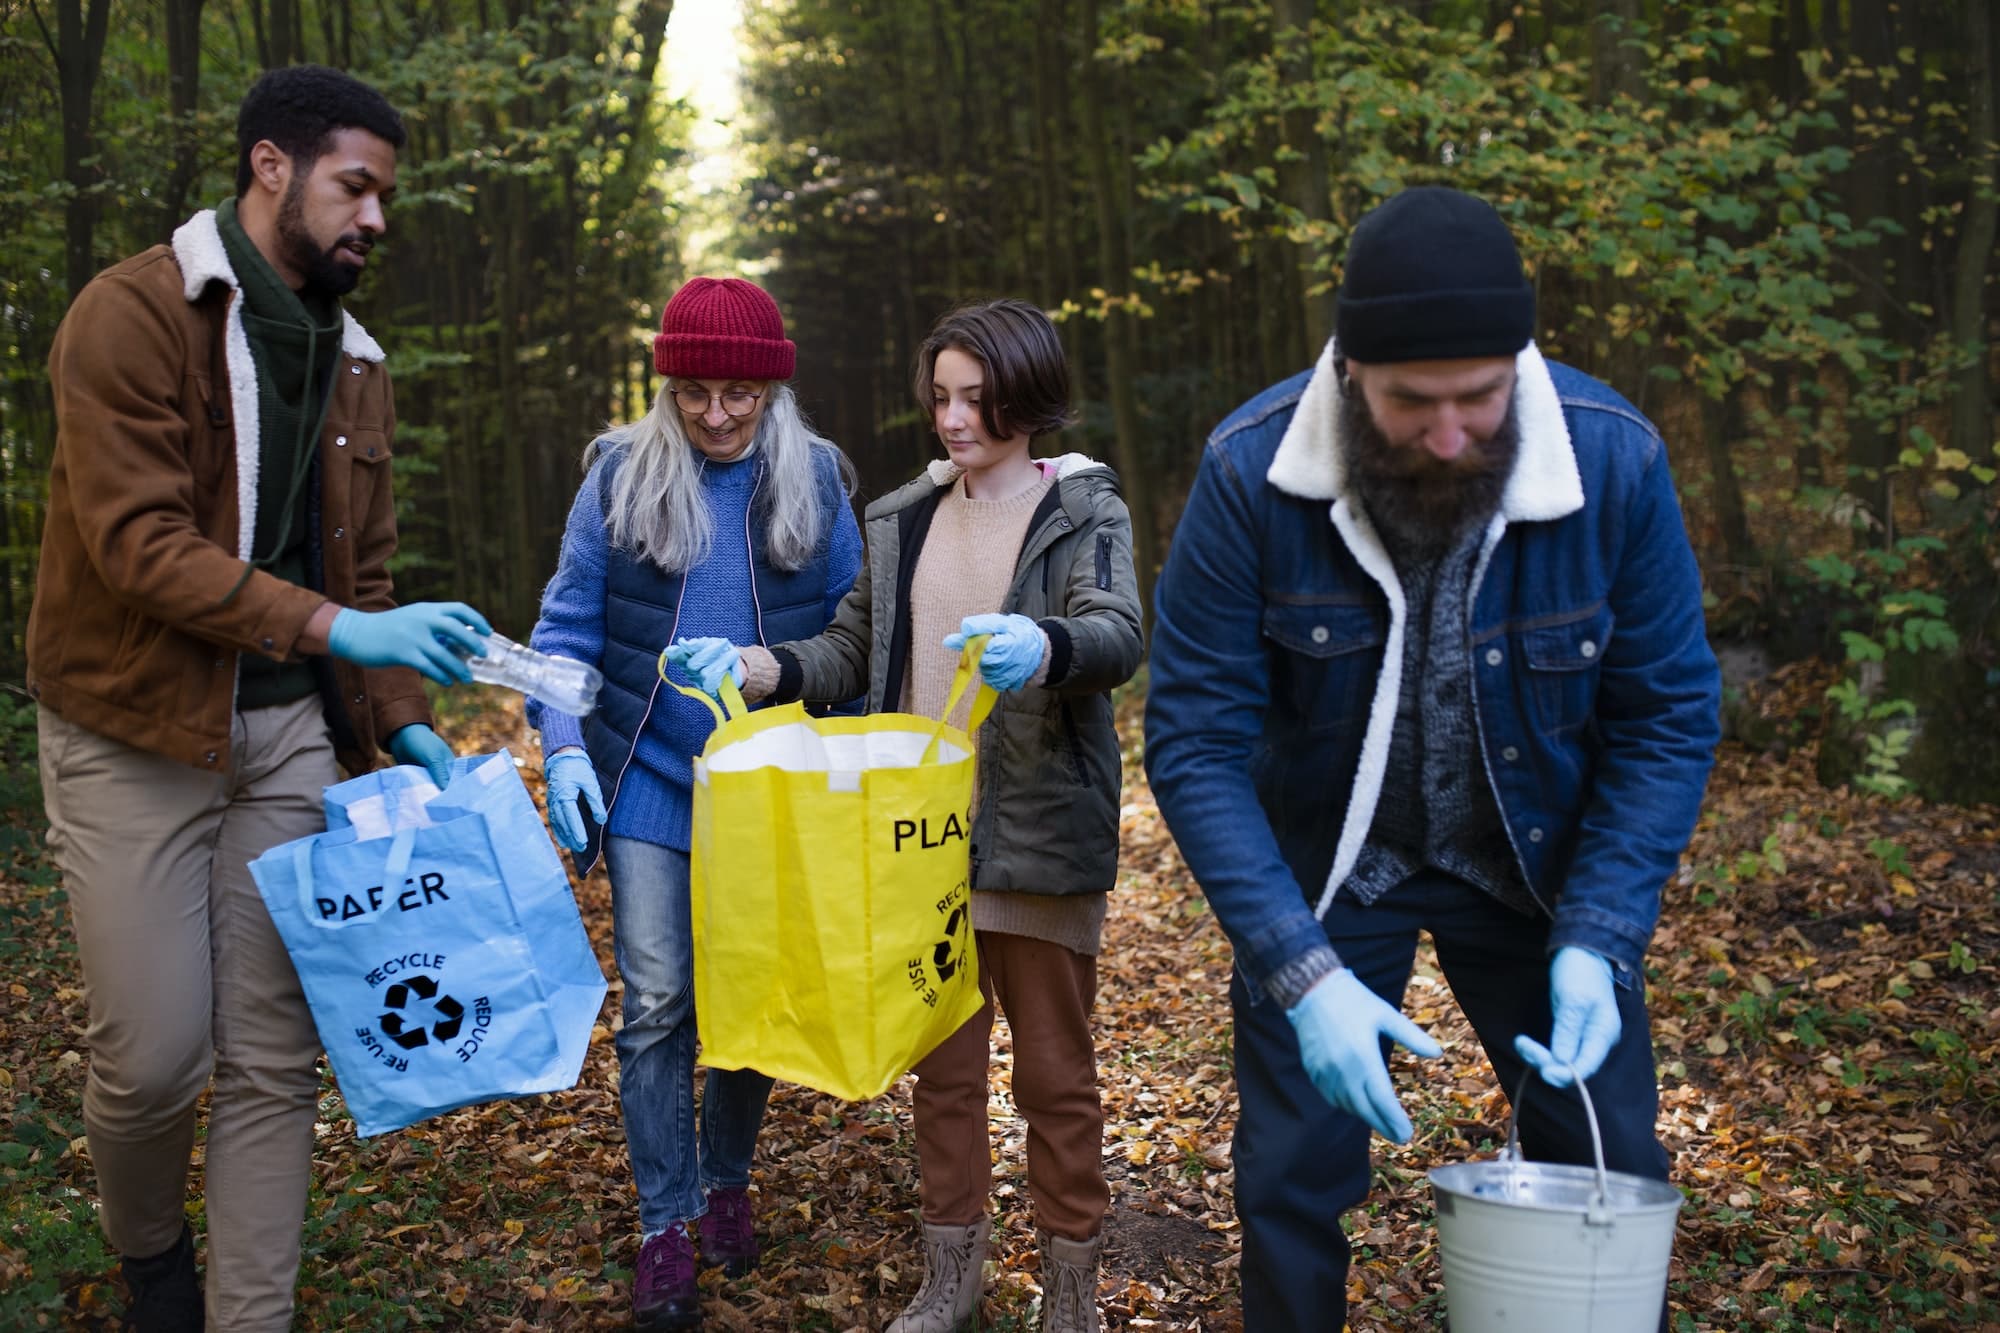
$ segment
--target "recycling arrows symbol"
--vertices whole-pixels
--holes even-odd
[[[427,976],[417,974],[391,985],[383,994],[387,1010],[378,1017],[378,1023],[384,1035],[402,1049],[411,1050],[424,1046],[434,1037],[440,1044],[454,1039],[460,1031],[465,1008],[452,997],[438,994],[438,984]],[[426,1003],[436,1017],[427,1027],[420,1017],[413,1025],[406,1016],[412,996]]]
[[[962,906],[953,909],[946,923],[945,938],[933,947],[933,964],[942,982],[949,982],[960,967],[961,957],[955,957],[953,947],[958,937],[960,925],[966,909]]]

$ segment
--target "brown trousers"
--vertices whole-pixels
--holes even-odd
[[[1006,1014],[1012,1035],[1014,1101],[1027,1123],[1027,1175],[1037,1225],[1067,1239],[1085,1240],[1099,1233],[1110,1199],[1102,1164],[1103,1120],[1089,1020],[1096,992],[1096,959],[1047,941],[981,931],[977,935],[984,1007],[915,1066],[914,1124],[920,1171],[921,1216],[927,1224],[964,1227],[983,1217],[992,1188],[992,1161],[987,1113],[990,1040],[996,1006]]]
[[[271,846],[324,829],[321,790],[338,778],[330,740],[318,697],[236,715],[229,773],[207,773],[98,735],[42,709],[39,719],[40,761],[53,850],[63,874],[84,973],[90,1059],[82,1107],[106,1236],[120,1254],[145,1258],[171,1248],[182,1231],[199,1095],[214,1076],[205,1153],[208,1327],[214,1333],[288,1328],[307,1196],[317,1103],[319,1041],[296,975],[246,865]]]

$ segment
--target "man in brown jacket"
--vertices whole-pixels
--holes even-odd
[[[452,752],[433,731],[419,676],[460,683],[488,625],[462,603],[395,606],[387,563],[398,544],[389,478],[394,416],[382,349],[340,306],[381,233],[404,134],[399,116],[375,90],[329,68],[293,67],[267,73],[246,95],[238,119],[238,197],[188,220],[171,241],[107,269],[76,296],[50,354],[59,433],[28,649],[51,841],[64,876],[86,981],[91,1058],[83,1110],[106,1235],[122,1255],[133,1324],[143,1330],[202,1329],[205,1314],[185,1207],[198,1097],[214,1073],[205,1159],[209,1326],[227,1330],[288,1328],[314,1136],[319,1042],[299,982],[246,865],[270,846],[323,829],[322,788],[375,765],[379,745],[443,780]]]

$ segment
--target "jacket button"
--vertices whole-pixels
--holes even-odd
[[[1579,651],[1582,656],[1587,659],[1594,658],[1597,651],[1597,647],[1595,643],[1591,641],[1585,641],[1580,647]]]
[[[1543,840],[1544,834],[1542,828],[1537,827],[1529,829],[1528,838],[1531,843],[1539,843]]]
[[[214,664],[214,668],[220,670],[224,668],[226,664],[226,659],[220,658],[216,658]]]
[[[217,761],[217,752],[211,751],[206,753],[205,758],[205,762],[213,766]]]
[[[274,648],[274,641],[271,637],[266,637],[261,640],[263,646],[266,650],[270,650]]]
[[[365,696],[358,694],[353,697],[353,703],[357,706],[364,704]]]
[[[1330,639],[1330,632],[1326,626],[1321,625],[1313,627],[1310,633],[1311,640],[1316,644],[1324,644]]]
[[[344,538],[344,527],[337,527],[332,534],[335,540],[339,540]]]
[[[376,456],[377,450],[375,446],[370,446],[367,450],[367,455],[372,458]]]
[[[336,447],[345,447],[349,441],[345,435],[338,435],[335,440]]]
[[[1485,662],[1491,666],[1500,666],[1503,660],[1503,653],[1497,647],[1489,649],[1485,655]]]
[[[357,364],[355,365],[350,365],[350,374],[357,376],[363,374],[363,368]]]
[[[1517,748],[1510,745],[1503,748],[1502,753],[1503,760],[1510,763],[1517,761],[1519,757],[1519,753]]]

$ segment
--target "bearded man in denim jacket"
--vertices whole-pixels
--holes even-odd
[[[1412,1132],[1384,1065],[1390,1040],[1430,1057],[1441,1048],[1398,1011],[1420,930],[1429,931],[1448,982],[1510,1094],[1532,1064],[1554,1085],[1588,1081],[1612,1170],[1665,1179],[1642,965],[1668,879],[1693,829],[1718,735],[1719,676],[1705,635],[1699,577],[1657,430],[1605,384],[1543,359],[1533,343],[1534,298],[1507,227],[1488,204],[1454,190],[1425,186],[1393,196],[1354,228],[1334,337],[1314,370],[1268,389],[1232,414],[1211,436],[1158,586],[1145,759],[1159,807],[1234,948],[1234,1045],[1241,1112],[1234,1143],[1246,1330],[1325,1329],[1344,1307],[1348,1254],[1339,1216],[1367,1196],[1370,1128],[1400,1143]],[[1574,1093],[1545,1093],[1523,1106],[1523,1147],[1537,1161],[1589,1163],[1590,1133]]]

